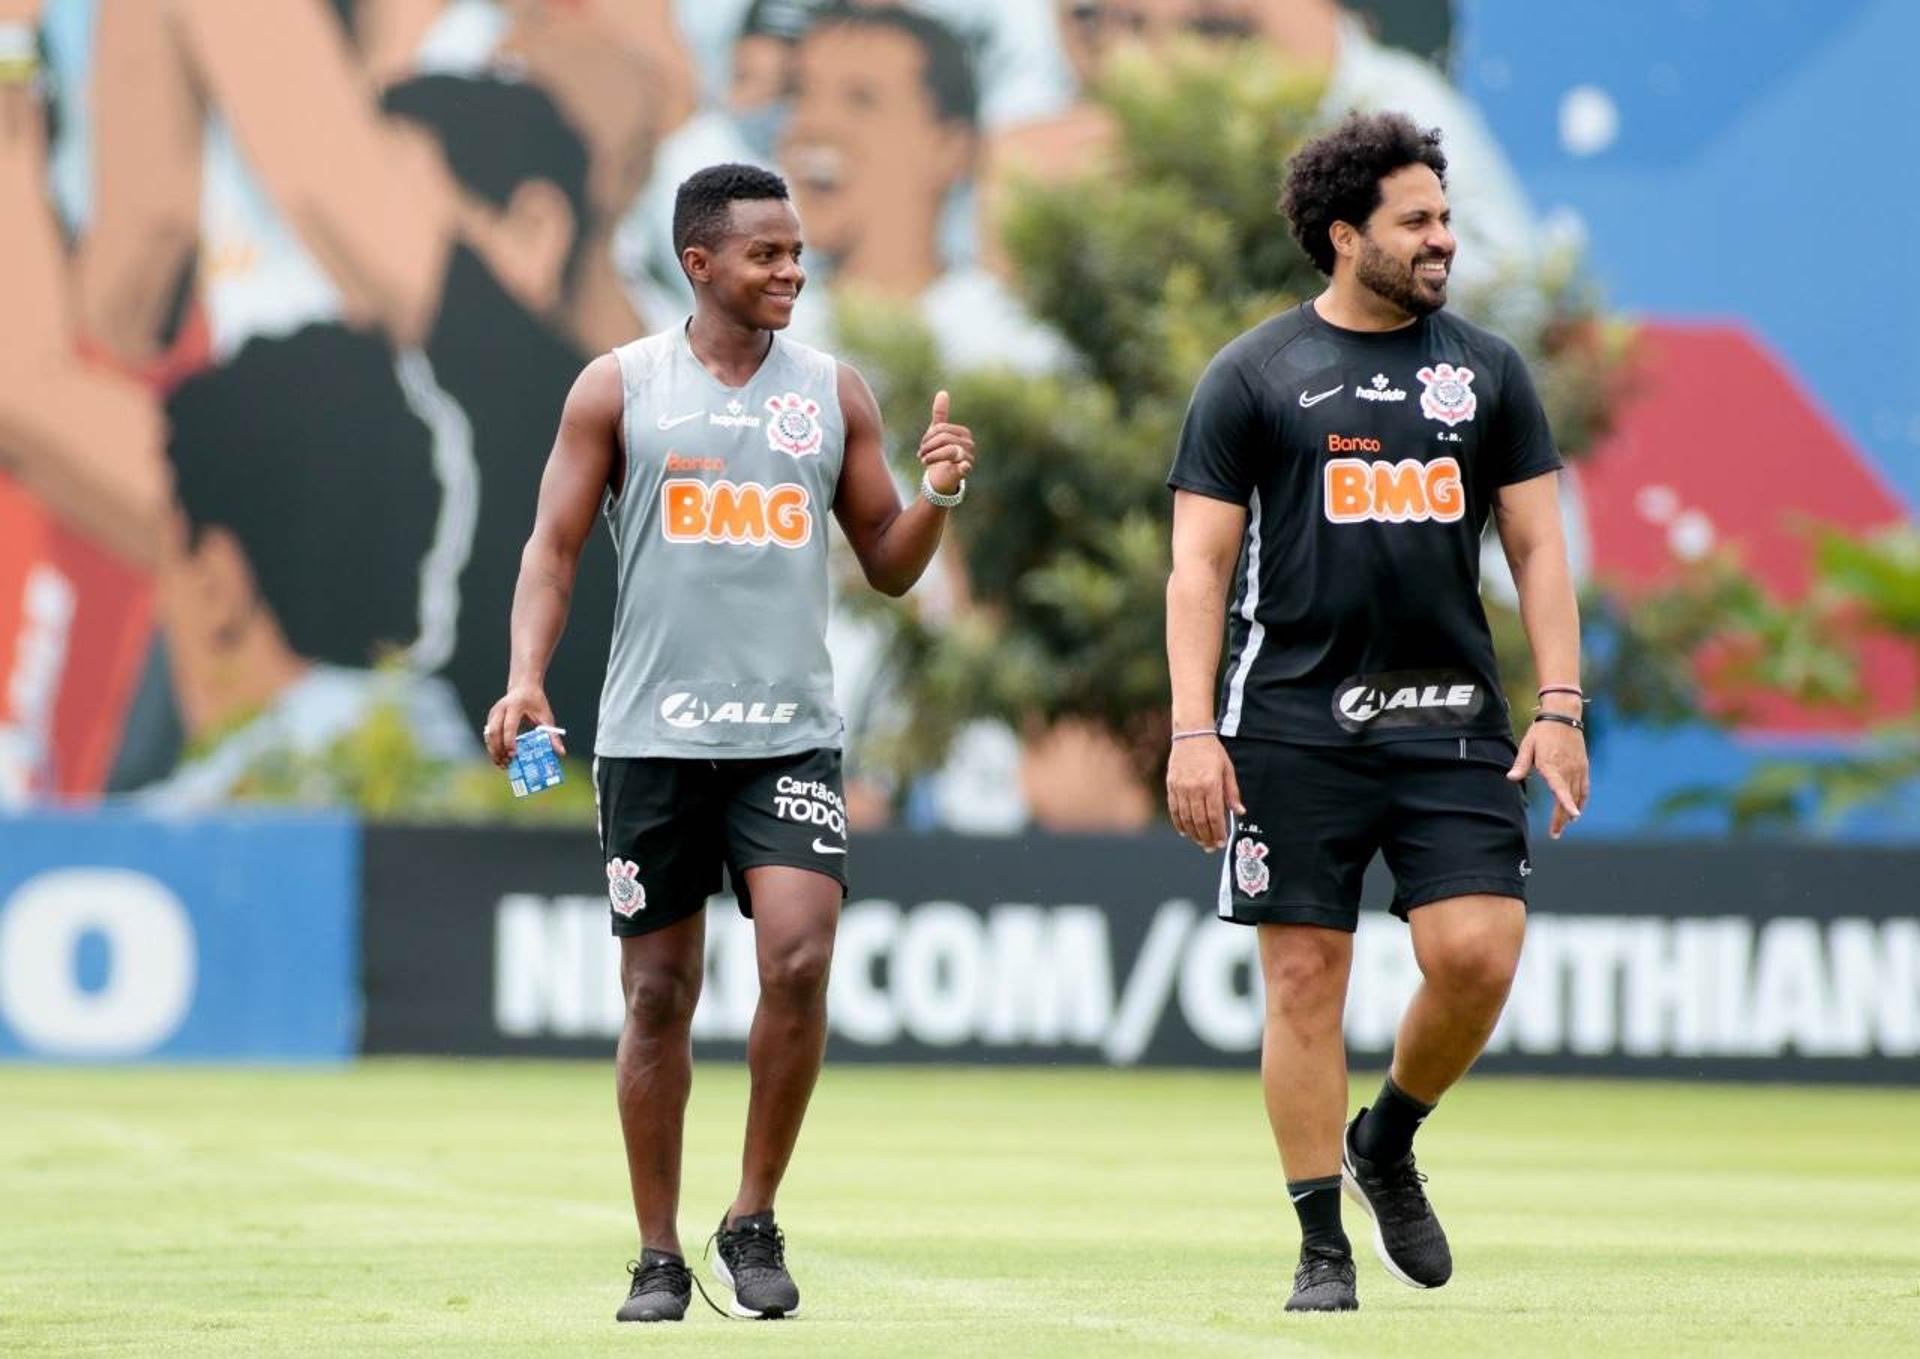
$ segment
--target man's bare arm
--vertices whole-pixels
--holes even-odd
[[[595,515],[617,467],[624,396],[618,360],[606,353],[589,364],[570,390],[541,482],[534,528],[523,550],[510,621],[510,667],[507,692],[489,713],[484,733],[490,757],[503,768],[522,724],[558,726],[544,691],[545,672],[565,625],[580,556],[592,531]]]
[[[862,376],[843,363],[839,371],[839,394],[847,428],[844,464],[834,505],[835,513],[869,583],[886,595],[900,597],[918,581],[938,547],[948,513],[917,496],[904,509],[885,461],[881,418],[877,403]],[[971,431],[948,421],[948,397],[943,391],[934,398],[933,417],[919,447],[919,458],[935,491],[951,495],[971,471],[975,457]]]
[[[1580,665],[1579,620],[1560,511],[1557,473],[1549,473],[1500,488],[1495,501],[1496,524],[1518,591],[1522,619],[1542,686],[1579,686]],[[1536,767],[1556,798],[1549,831],[1554,838],[1584,809],[1589,793],[1588,761],[1583,733],[1563,722],[1536,722],[1529,727],[1510,775],[1517,782]],[[1540,704],[1545,711],[1581,719],[1583,703],[1577,695],[1544,695]]]
[[[1172,544],[1173,563],[1167,590],[1166,633],[1174,732],[1209,732],[1213,726],[1214,698],[1230,579],[1248,521],[1245,507],[1183,490],[1175,493]],[[1221,848],[1227,840],[1227,812],[1244,813],[1231,760],[1216,736],[1207,735],[1175,740],[1168,764],[1168,809],[1177,831],[1208,849]]]

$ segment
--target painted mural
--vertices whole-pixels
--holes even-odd
[[[1311,0],[0,0],[0,520],[0,805],[116,793],[190,807],[220,801],[252,753],[281,741],[320,747],[384,699],[401,703],[423,745],[449,757],[478,754],[477,727],[505,675],[507,609],[541,465],[565,390],[588,356],[682,317],[688,301],[669,240],[673,189],[690,171],[722,159],[764,162],[789,175],[818,264],[795,324],[800,337],[830,344],[833,296],[856,290],[914,304],[954,365],[1066,363],[1059,341],[1023,313],[995,245],[995,222],[1013,178],[1071,174],[1113,134],[1081,92],[1120,46],[1190,40],[1261,44],[1325,79],[1327,109],[1400,107],[1446,131],[1464,272],[1496,270],[1570,228],[1587,232],[1605,284],[1651,315],[1674,385],[1648,394],[1585,487],[1595,570],[1652,571],[1686,523],[1765,542],[1779,525],[1699,464],[1690,396],[1731,382],[1757,425],[1778,425],[1761,398],[1811,411],[1858,523],[1901,517],[1916,495],[1909,397],[1851,414],[1867,375],[1830,357],[1790,308],[1706,296],[1653,251],[1623,245],[1611,182],[1636,171],[1691,223],[1690,188],[1736,173],[1741,119],[1787,118],[1823,50],[1872,25],[1920,36],[1898,0],[1798,9],[1758,80],[1713,106],[1721,124],[1643,122],[1705,75],[1703,38],[1753,27],[1730,5],[1695,4],[1671,38],[1564,52],[1564,29],[1507,0],[1349,4]],[[614,580],[604,539],[591,548],[548,690],[587,746]],[[966,783],[1020,788],[1017,748],[986,733]],[[1872,327],[1870,294],[1841,288],[1821,326]],[[835,643],[855,684],[873,640],[847,628]],[[1035,810],[1017,795],[991,814],[992,829],[1018,824]],[[1044,811],[1047,772],[1025,782]]]

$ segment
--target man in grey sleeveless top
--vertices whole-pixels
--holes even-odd
[[[727,867],[741,911],[755,922],[761,996],[748,1044],[751,1086],[741,1184],[718,1229],[715,1273],[733,1289],[732,1311],[750,1317],[792,1316],[800,1305],[772,1209],[824,1054],[828,966],[846,880],[847,830],[840,769],[841,727],[823,635],[828,609],[826,514],[831,509],[871,584],[891,596],[905,593],[926,569],[975,459],[970,431],[948,421],[946,393],[938,393],[918,453],[925,470],[918,497],[904,509],[885,463],[880,412],[867,384],[853,368],[782,336],[804,281],[801,226],[779,176],[740,164],[704,169],[679,186],[674,241],[696,297],[691,321],[594,359],[568,394],[513,598],[509,689],[487,718],[488,751],[502,766],[523,724],[557,725],[542,682],[563,627],[582,547],[603,512],[617,551],[616,619],[595,749],[599,828],[627,1011],[617,1055],[617,1093],[642,1249],[619,1320],[680,1320],[692,1287],[676,1229],[683,1121],[691,1074],[690,1026],[703,975],[704,905]]]

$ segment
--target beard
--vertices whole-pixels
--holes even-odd
[[[1355,263],[1355,275],[1358,281],[1384,300],[1413,317],[1423,317],[1442,308],[1446,301],[1446,286],[1444,280],[1436,285],[1422,283],[1415,275],[1415,262],[1403,263],[1390,257],[1369,238],[1363,236],[1361,249]]]

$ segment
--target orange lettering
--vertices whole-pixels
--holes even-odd
[[[664,482],[662,489],[663,532],[670,541],[700,541],[704,536],[706,520],[705,503],[705,483],[696,480],[675,479]]]
[[[812,524],[809,493],[803,485],[788,483],[769,488],[754,482],[737,484],[722,480],[710,484],[694,479],[671,479],[662,484],[662,533],[669,541],[758,546],[772,544],[795,549],[810,541]]]
[[[1460,466],[1455,458],[1443,457],[1426,464],[1407,458],[1396,464],[1355,458],[1330,458],[1324,470],[1324,514],[1332,523],[1381,522],[1455,522],[1464,516],[1466,504]],[[1375,444],[1374,440],[1329,436],[1329,442]]]
[[[764,488],[752,482],[737,486],[725,481],[714,483],[711,491],[707,537],[709,541],[740,544],[763,543],[766,538],[766,516]]]
[[[1461,481],[1459,464],[1451,456],[1436,460],[1428,466],[1426,491],[1433,518],[1443,522],[1453,522],[1462,518],[1465,511],[1464,489]]]
[[[1390,522],[1420,521],[1428,518],[1428,507],[1423,478],[1424,467],[1417,460],[1406,459],[1397,464],[1374,462],[1372,468],[1373,517]]]
[[[784,484],[773,489],[767,499],[767,525],[773,540],[783,547],[796,548],[807,542],[810,535],[810,516],[808,512],[808,493],[804,487],[796,484]]]
[[[1362,521],[1369,517],[1368,464],[1362,459],[1342,458],[1328,461],[1325,470],[1325,512],[1328,519],[1336,524]]]

